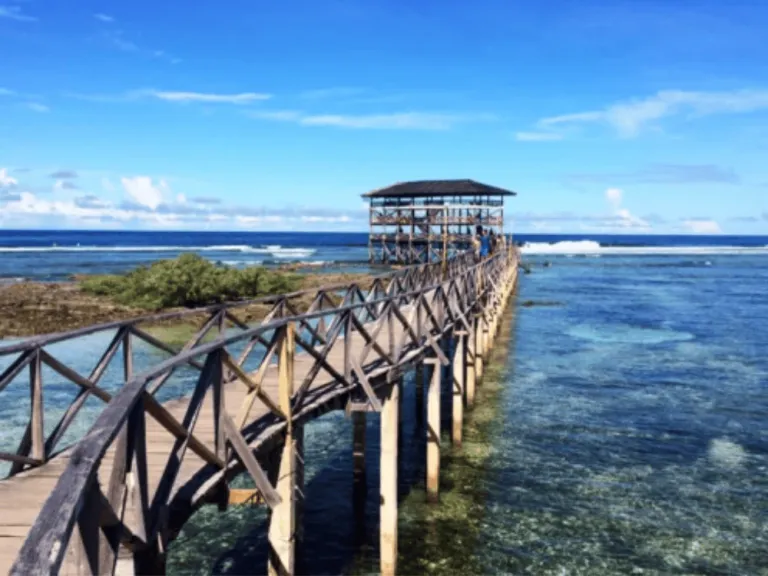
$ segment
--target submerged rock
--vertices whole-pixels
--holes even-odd
[[[544,306],[563,306],[564,303],[557,301],[542,301],[526,300],[521,303],[521,306],[525,307]]]
[[[733,469],[740,467],[747,458],[747,454],[743,447],[736,443],[723,439],[716,439],[710,442],[708,453],[708,457],[712,463],[722,468]]]

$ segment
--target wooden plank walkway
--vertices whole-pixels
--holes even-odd
[[[51,492],[68,463],[72,452],[70,448],[44,465],[19,474],[0,482],[0,549],[0,573],[8,573],[31,527],[34,523],[46,499]],[[165,468],[176,438],[153,418],[146,418],[147,461],[150,502]],[[206,395],[193,435],[214,451],[214,423],[212,394],[210,389]],[[191,450],[187,450],[174,486],[175,493],[207,464]],[[225,385],[224,401],[227,412],[234,419],[244,400],[248,390],[245,384],[238,380]],[[316,363],[306,352],[295,357],[294,383],[300,383]],[[114,459],[114,447],[108,451],[99,469],[99,479],[103,493],[107,492]],[[340,337],[332,347],[327,361],[339,372],[344,373],[344,339]],[[276,364],[271,364],[263,381],[262,389],[277,403],[278,380]],[[189,397],[164,403],[164,407],[181,423],[189,403]],[[312,389],[325,386],[336,381],[324,368],[314,379]],[[253,422],[267,415],[270,411],[263,403],[255,402],[248,423]],[[352,351],[358,355],[366,342],[357,331],[352,334]],[[73,553],[71,545],[62,573],[76,573]],[[390,347],[387,330],[382,330],[376,341],[386,350]],[[397,323],[395,330],[396,342],[405,330]],[[406,306],[402,310],[406,315],[410,307]],[[372,321],[365,326],[372,331]],[[417,355],[422,351],[414,351],[413,356]]]

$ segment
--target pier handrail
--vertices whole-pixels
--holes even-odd
[[[369,297],[430,283],[441,275],[440,262],[434,262],[406,267],[374,276],[368,282],[339,283],[247,300],[234,301],[183,310],[148,314],[136,317],[26,338],[19,342],[0,347],[0,356],[18,355],[0,375],[0,395],[25,368],[29,368],[30,417],[15,453],[0,451],[0,462],[11,462],[9,477],[32,467],[40,466],[61,452],[60,445],[64,436],[91,395],[107,403],[113,395],[99,387],[99,383],[121,347],[125,364],[124,381],[129,380],[131,370],[132,339],[137,338],[147,345],[161,352],[174,355],[194,347],[216,330],[223,332],[227,324],[241,329],[247,325],[235,315],[237,309],[259,304],[271,305],[271,309],[261,321],[262,325],[276,318],[298,314],[296,300],[310,296],[312,301],[307,312],[328,310],[327,314],[341,302],[350,303],[364,300]],[[113,330],[117,331],[87,378],[61,361],[45,349],[49,345],[74,340],[93,334]],[[46,439],[44,432],[43,366],[47,366],[80,389]],[[179,350],[153,336],[141,327],[152,323],[202,316],[203,320],[193,337]],[[449,273],[471,262],[471,254],[462,254],[450,262]],[[153,395],[179,366],[173,366],[151,389]],[[187,364],[201,370],[201,365],[190,355]],[[309,318],[302,318],[301,325],[305,327]],[[263,338],[257,338],[257,343],[266,344]],[[319,318],[322,313],[310,318]]]
[[[247,470],[268,506],[275,507],[281,499],[253,455],[256,445],[277,437],[296,423],[310,418],[331,400],[340,398],[378,408],[377,388],[427,352],[447,363],[437,339],[455,327],[469,333],[482,332],[485,314],[501,300],[499,289],[516,257],[510,249],[475,264],[471,252],[452,259],[444,275],[441,262],[409,267],[374,279],[366,294],[358,284],[340,285],[341,304],[330,299],[328,287],[257,300],[272,303],[274,308],[259,325],[251,328],[231,314],[231,309],[247,303],[241,302],[202,308],[210,315],[200,330],[181,350],[176,351],[134,326],[147,318],[172,318],[202,310],[155,315],[47,336],[0,348],[0,355],[18,352],[20,358],[3,374],[0,385],[29,364],[33,413],[22,444],[41,455],[42,415],[36,420],[35,409],[42,403],[41,364],[46,364],[82,388],[81,396],[92,394],[108,402],[94,424],[72,450],[70,460],[47,499],[18,556],[11,574],[56,573],[61,566],[76,523],[79,527],[78,557],[91,573],[112,572],[119,544],[128,542],[139,550],[152,545],[163,531],[164,516],[185,451],[191,450],[215,471],[194,496],[199,498],[238,466]],[[88,379],[53,358],[42,346],[106,329],[118,329],[114,339]],[[151,503],[147,486],[145,420],[147,412],[177,439]],[[200,371],[184,421],[179,423],[153,396],[177,368],[191,365]],[[175,355],[136,376],[132,374],[131,335]],[[211,389],[214,400],[215,449],[211,450],[194,436],[194,427],[204,396]],[[98,386],[98,380],[121,345],[125,360],[125,385],[112,397]],[[240,380],[249,390],[236,419],[223,410],[223,385]],[[130,487],[137,491],[140,513],[135,526],[127,527],[118,504]],[[102,459],[117,440],[117,456],[105,495],[96,478]],[[305,378],[294,387],[293,356],[298,348],[316,361]],[[278,368],[279,396],[275,399],[260,388],[268,368]],[[245,363],[257,344],[263,344],[266,351],[255,374],[245,373]],[[228,336],[222,331],[213,341],[200,343],[207,333],[228,321],[243,330]],[[337,342],[344,340],[343,374],[326,359]],[[307,311],[299,313],[290,300],[311,291],[315,296]],[[43,463],[38,458],[16,455],[16,473],[30,465]],[[256,400],[268,409],[267,415],[249,422],[249,415]],[[330,382],[309,390],[321,369],[331,376]],[[226,347],[247,341],[239,359],[233,359]],[[358,357],[349,350],[353,336],[366,343]],[[381,336],[389,336],[386,348],[378,342]]]

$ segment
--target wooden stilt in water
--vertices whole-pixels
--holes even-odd
[[[279,345],[278,383],[279,387],[279,408],[287,417],[288,425],[279,467],[276,489],[282,500],[273,508],[268,532],[269,546],[268,573],[271,576],[295,575],[295,548],[297,537],[297,517],[301,511],[297,501],[303,493],[303,427],[294,425],[292,421],[291,396],[293,392],[294,368],[294,324],[289,324],[284,327],[285,332]]]
[[[268,575],[273,576],[287,576],[295,574],[295,549],[298,536],[299,515],[298,494],[303,492],[303,487],[299,485],[299,479],[304,475],[298,471],[303,464],[303,427],[295,427],[291,434],[286,435],[286,441],[282,452],[276,489],[283,500],[272,511],[269,529],[269,546]]]
[[[466,399],[467,407],[470,408],[474,405],[474,401],[476,392],[476,360],[477,356],[475,351],[476,345],[476,339],[474,329],[466,336]]]
[[[367,491],[367,479],[365,463],[366,427],[366,412],[362,411],[352,412],[353,432],[353,506],[355,518],[358,523],[364,519],[365,513],[365,503]]]
[[[484,349],[483,348],[483,318],[481,314],[475,320],[475,329],[474,333],[475,337],[475,379],[476,385],[482,382],[482,378],[484,365],[483,360]]]
[[[415,374],[415,383],[416,405],[416,420],[419,425],[423,424],[424,418],[424,398],[425,388],[424,384],[425,376],[424,372],[425,370],[425,366],[422,362],[416,365]]]
[[[455,331],[455,339],[452,372],[452,442],[454,446],[460,447],[462,443],[464,402],[465,376],[465,352],[466,331]]]
[[[382,576],[394,576],[396,572],[398,541],[397,525],[398,521],[398,494],[397,485],[398,481],[397,456],[399,421],[399,404],[400,386],[399,382],[392,385],[389,397],[384,399],[381,414],[380,493],[380,567]]]
[[[442,366],[437,358],[429,358],[425,362],[432,367],[427,394],[427,425],[426,429],[427,439],[427,500],[431,502],[437,502],[439,498],[440,452],[440,444],[441,436],[440,432],[441,382],[441,376]]]

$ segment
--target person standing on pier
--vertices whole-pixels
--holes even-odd
[[[476,261],[480,260],[481,241],[482,233],[482,228],[479,224],[476,228],[476,233],[472,237],[471,242],[474,255]]]
[[[480,258],[483,259],[489,256],[490,250],[490,239],[486,231],[481,228],[483,227],[478,227],[478,231],[480,235]]]

